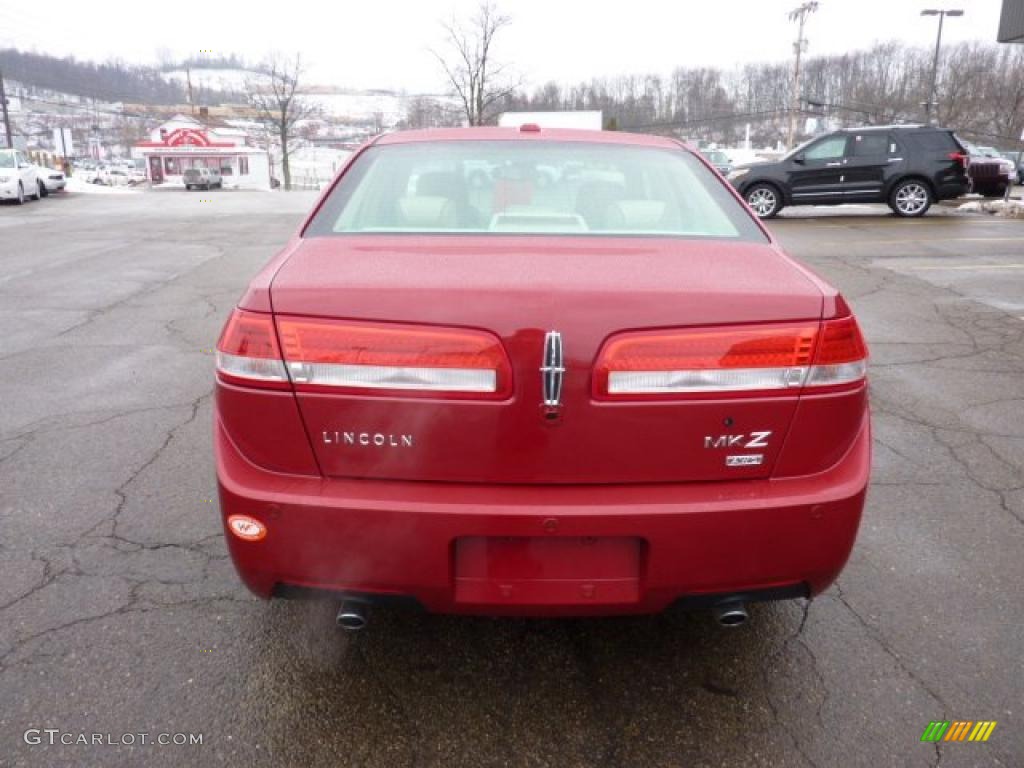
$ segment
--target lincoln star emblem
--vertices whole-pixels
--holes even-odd
[[[565,370],[564,363],[562,336],[558,331],[548,331],[545,337],[543,356],[543,364],[540,369],[542,377],[543,399],[543,405],[548,408],[559,408],[561,404],[561,395]]]

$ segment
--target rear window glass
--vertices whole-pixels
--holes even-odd
[[[375,146],[362,153],[341,179],[306,230],[307,237],[362,233],[431,233],[666,236],[764,241],[765,237],[746,210],[701,162],[686,151],[596,143],[521,141],[423,142]]]
[[[928,151],[943,152],[957,152],[961,149],[954,139],[951,133],[943,131],[930,131],[932,132],[910,133],[907,134],[907,138],[914,144]]]

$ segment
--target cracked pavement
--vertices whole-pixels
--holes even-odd
[[[0,766],[175,766],[179,765],[354,766],[1015,766],[1024,761],[1024,627],[1024,273],[1024,222],[945,215],[903,222],[875,210],[810,212],[771,223],[789,250],[841,288],[858,313],[872,349],[875,472],[859,540],[839,583],[814,601],[752,606],[751,623],[742,630],[722,631],[703,614],[561,621],[467,619],[376,611],[364,634],[339,634],[331,603],[258,602],[239,584],[226,553],[217,514],[210,434],[212,351],[221,324],[250,276],[288,236],[314,198],[308,194],[220,192],[208,205],[181,191],[116,196],[60,195],[19,208],[0,207],[0,361]],[[22,740],[28,728],[56,728],[69,733],[203,733],[202,746],[32,746]],[[930,719],[999,721],[987,744],[921,744],[919,738]]]

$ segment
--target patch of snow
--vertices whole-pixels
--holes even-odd
[[[67,180],[66,191],[72,193],[99,194],[137,194],[140,190],[125,186],[108,186],[89,183],[80,178],[73,176]]]
[[[1019,218],[1024,219],[1024,201],[1016,199],[1004,200],[972,201],[959,206],[957,210],[961,212],[979,212],[1007,218]]]

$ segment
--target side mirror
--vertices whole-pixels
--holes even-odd
[[[804,164],[806,159],[804,154],[799,154],[794,157],[793,160],[794,163],[802,165]]]

